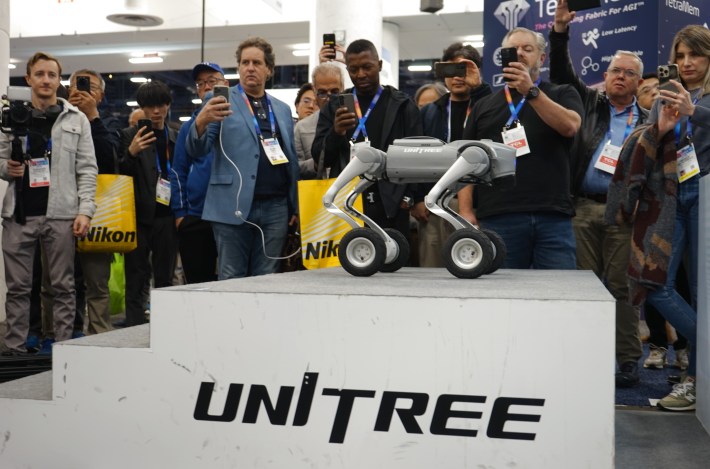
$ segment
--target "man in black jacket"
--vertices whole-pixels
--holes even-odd
[[[154,288],[171,286],[175,267],[178,243],[174,215],[170,208],[170,186],[169,175],[171,170],[177,132],[166,124],[171,101],[170,89],[163,83],[158,81],[146,82],[138,89],[136,97],[139,105],[151,122],[151,129],[130,127],[123,130],[122,151],[120,166],[121,172],[134,177],[137,230],[137,248],[125,255],[126,283],[126,326],[134,326],[146,322],[143,306],[143,289],[152,275]]]
[[[491,86],[482,82],[480,71],[482,60],[477,50],[469,45],[464,46],[460,41],[447,47],[442,56],[442,62],[466,63],[467,69],[466,77],[444,77],[449,92],[434,102],[426,105],[421,110],[424,135],[437,138],[447,142],[461,140],[465,125],[473,106],[480,98],[491,94]],[[420,267],[443,267],[441,250],[446,239],[455,230],[450,224],[438,216],[431,214],[424,204],[424,197],[435,184],[418,184],[414,196],[414,205],[411,211],[412,216],[418,221],[418,250]],[[458,212],[458,200],[452,199],[449,207]]]
[[[329,176],[336,177],[349,162],[351,145],[356,142],[369,141],[371,146],[384,151],[395,139],[423,134],[419,111],[410,97],[390,86],[381,87],[379,77],[382,64],[374,45],[369,40],[359,39],[350,44],[345,53],[346,68],[355,87],[344,91],[356,95],[356,113],[351,112],[345,107],[339,107],[337,100],[333,99],[321,110],[311,154],[318,155],[324,149],[324,165],[330,169]],[[409,240],[409,212],[411,197],[405,198],[406,185],[399,185],[380,180],[363,194],[364,213],[382,228],[396,228]]]
[[[572,154],[572,189],[575,200],[576,215],[572,222],[576,238],[578,269],[594,271],[616,300],[616,356],[620,371],[616,375],[616,385],[622,387],[633,386],[639,382],[638,361],[642,354],[638,329],[639,323],[639,311],[628,303],[628,289],[626,275],[630,252],[631,226],[606,225],[604,218],[608,186],[614,172],[620,148],[633,128],[646,120],[648,113],[638,103],[635,96],[643,73],[643,64],[638,55],[627,51],[617,51],[604,74],[604,92],[586,86],[573,69],[568,49],[569,23],[575,18],[575,12],[569,12],[566,0],[562,0],[557,5],[554,26],[550,33],[550,76],[553,83],[572,84],[583,99],[584,111],[582,128],[575,141]]]

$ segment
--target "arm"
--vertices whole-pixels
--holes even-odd
[[[91,135],[91,127],[86,117],[80,113],[81,128],[81,132],[77,146],[77,152],[75,158],[75,170],[77,190],[77,195],[79,200],[78,215],[74,225],[75,229],[75,235],[79,236],[84,234],[88,227],[88,220],[81,218],[83,216],[89,219],[93,216],[96,208],[95,204],[96,178],[98,172],[93,142]],[[77,232],[76,228],[80,229],[80,233]]]
[[[349,152],[349,144],[346,136],[335,133],[334,128],[335,103],[330,102],[321,110],[316,129],[316,133],[311,150],[311,155],[320,155],[324,150],[324,163],[325,167],[332,167],[338,164],[342,160],[347,161]]]
[[[575,12],[570,12],[567,6],[566,0],[560,0],[557,5],[553,29],[551,29],[549,34],[550,44],[550,81],[556,84],[572,84],[583,99],[591,91],[583,81],[579,78],[574,69],[569,52],[569,24],[575,17]]]
[[[116,172],[117,160],[120,147],[119,135],[111,131],[106,127],[101,119],[98,117],[90,121],[91,132],[94,146],[99,173],[106,174],[113,174]]]

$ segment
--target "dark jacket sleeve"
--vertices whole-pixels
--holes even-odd
[[[136,127],[129,127],[120,131],[119,167],[119,173],[135,177],[137,169],[137,159],[131,156],[128,151],[130,144],[137,131]]]
[[[117,172],[118,162],[118,155],[120,148],[119,135],[115,132],[108,129],[99,117],[91,121],[91,131],[99,174],[113,174]]]
[[[336,135],[333,129],[336,106],[334,101],[330,101],[321,111],[319,117],[315,136],[311,150],[311,155],[320,155],[321,151],[324,150],[324,164],[326,168],[331,168],[330,177],[337,176],[349,160],[349,145],[347,137]],[[317,165],[318,161],[313,162]]]
[[[573,86],[580,95],[583,101],[586,101],[588,95],[592,91],[579,77],[574,70],[569,52],[569,30],[564,33],[558,33],[551,29],[549,34],[550,42],[550,82],[557,84],[569,84]]]

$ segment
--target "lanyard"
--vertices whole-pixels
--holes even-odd
[[[512,97],[508,85],[506,84],[504,89],[507,103],[509,108],[511,112],[511,116],[506,123],[506,128],[510,128],[511,124],[516,121],[519,113],[523,106],[526,101],[526,97],[523,97],[516,107],[513,104]],[[534,86],[538,86],[541,80],[539,78],[535,81]]]
[[[251,114],[256,133],[260,140],[264,140],[263,136],[261,132],[259,124],[252,107],[250,102],[245,92],[241,86],[241,84],[238,84],[237,87],[245,102]],[[272,138],[276,138],[276,131],[275,120],[270,100],[268,94],[265,94],[268,109],[271,132]]]
[[[164,126],[165,144],[165,152],[166,166],[167,172],[164,174],[170,174],[170,169],[169,148],[168,131],[167,126]],[[163,174],[161,168],[160,162],[158,145],[155,146],[156,158],[156,165],[158,169],[159,177]]]
[[[452,135],[451,128],[451,97],[447,104],[447,113],[448,117],[447,132],[445,136],[446,143],[450,142],[451,136]],[[472,106],[469,100],[469,104],[467,107],[465,119],[463,125],[465,129],[467,122],[472,110]]]
[[[46,150],[44,156],[45,159],[51,156],[52,146],[52,141],[51,136],[47,141]],[[27,136],[26,141],[26,154],[30,156],[30,159],[32,156],[30,152],[30,140],[29,136]]]
[[[689,117],[686,123],[686,137],[688,142],[692,142],[692,125]],[[676,147],[680,146],[680,119],[676,124],[674,130]],[[694,105],[699,101],[700,93],[694,99],[692,104]]]
[[[629,114],[623,138],[621,143],[625,142],[633,127],[633,123],[634,113],[633,107],[629,110]],[[611,124],[607,134],[607,141],[611,142]]]
[[[359,121],[358,125],[351,139],[352,142],[355,142],[361,131],[365,139],[365,141],[369,141],[365,124],[375,106],[379,99],[383,91],[383,87],[379,87],[377,92],[370,104],[369,107],[364,116],[363,117],[362,113],[357,96],[356,90],[357,89],[353,88],[353,93],[355,106],[355,110]]]

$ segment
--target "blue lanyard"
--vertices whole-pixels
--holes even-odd
[[[512,97],[508,86],[506,83],[505,88],[505,94],[508,105],[511,112],[511,116],[506,123],[505,127],[508,128],[517,120],[519,113],[527,99],[524,96],[517,106],[513,105]],[[541,80],[540,78],[534,82],[534,86],[538,86]]]
[[[680,143],[680,133],[681,129],[680,126],[680,119],[676,124],[674,130],[676,147],[679,147]],[[686,135],[688,142],[692,142],[692,125],[689,117],[686,122]],[[700,96],[699,92],[698,94],[694,99],[692,104],[695,105],[698,101]]]
[[[368,135],[365,126],[365,124],[375,106],[379,99],[383,91],[383,87],[379,87],[377,92],[370,104],[369,107],[364,116],[363,117],[357,96],[356,90],[357,89],[353,88],[353,93],[355,104],[355,110],[358,117],[359,121],[358,125],[351,139],[352,143],[356,141],[361,131],[365,139],[365,141],[369,141]]]
[[[170,175],[170,167],[169,150],[168,131],[167,126],[164,126],[165,143],[165,147],[166,167],[167,170],[166,174]],[[158,172],[159,178],[163,174],[161,168],[160,162],[158,145],[156,144],[155,148],[156,158],[156,167],[158,168]]]
[[[245,102],[251,114],[256,133],[260,140],[264,140],[263,134],[261,132],[259,124],[248,97],[243,89],[239,83],[237,87]],[[276,132],[275,119],[274,114],[272,110],[272,106],[268,94],[265,94],[268,109],[271,131],[272,138],[276,138]]]
[[[633,127],[634,110],[632,105],[631,109],[630,109],[624,134],[622,141],[622,145],[624,141],[625,142]],[[611,136],[612,138],[611,129],[611,123],[609,129],[607,132],[607,141],[611,142]],[[611,112],[614,113],[613,109]]]

